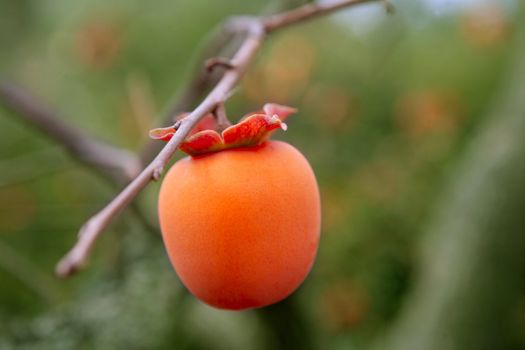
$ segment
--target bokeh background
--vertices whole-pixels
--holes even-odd
[[[321,187],[323,223],[320,249],[315,267],[303,286],[286,301],[265,309],[240,312],[219,311],[202,304],[185,291],[169,263],[158,234],[155,208],[158,184],[152,184],[136,201],[142,217],[129,210],[119,217],[96,246],[88,268],[70,280],[55,279],[54,265],[73,243],[79,226],[117,193],[119,187],[79,162],[0,103],[0,349],[437,349],[525,349],[525,4],[520,0],[398,0],[395,15],[387,15],[380,4],[369,4],[272,34],[226,107],[232,120],[270,101],[298,107],[301,112],[288,121],[289,131],[275,136],[297,146],[311,162]],[[146,131],[161,124],[163,116],[196,67],[199,50],[214,27],[229,15],[267,13],[299,5],[305,1],[104,0],[0,0],[0,70],[2,78],[15,82],[61,113],[62,119],[101,139],[137,153],[148,143]]]

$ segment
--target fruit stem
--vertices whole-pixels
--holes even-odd
[[[226,114],[224,103],[219,103],[213,112],[214,117],[215,116],[217,123],[217,132],[221,133],[221,132],[227,128],[232,125]]]

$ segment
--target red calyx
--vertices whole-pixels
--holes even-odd
[[[287,127],[283,120],[290,115],[296,112],[295,108],[269,103],[264,105],[263,111],[253,113],[241,119],[240,122],[225,129],[220,134],[215,130],[216,122],[212,114],[205,116],[190,133],[190,135],[180,144],[179,148],[186,153],[192,156],[219,151],[232,148],[256,146],[266,141],[276,129],[280,128],[286,130]],[[154,129],[150,131],[150,138],[169,141],[176,131],[175,126],[170,127]],[[180,116],[183,118],[187,116],[187,113]]]

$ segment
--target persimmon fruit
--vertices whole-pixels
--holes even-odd
[[[264,110],[276,109],[282,114],[255,114],[219,134],[213,130],[200,131],[189,137],[181,147],[192,155],[175,163],[164,178],[159,195],[158,211],[162,235],[171,263],[185,286],[198,298],[208,304],[218,308],[236,310],[261,307],[275,303],[289,296],[304,280],[312,267],[318,247],[320,227],[320,202],[318,188],[314,174],[308,162],[296,148],[284,142],[266,140],[272,130],[283,125],[282,120],[287,111],[283,106],[269,105]]]

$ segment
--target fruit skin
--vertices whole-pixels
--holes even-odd
[[[318,248],[320,227],[320,202],[318,188],[314,174],[307,161],[298,150],[286,143],[277,141],[268,141],[258,146],[231,149],[196,157],[187,157],[174,164],[164,179],[159,196],[159,216],[162,234],[171,262],[184,285],[197,297],[208,304],[219,308],[237,310],[265,306],[280,301],[292,293],[305,279],[312,266]]]

